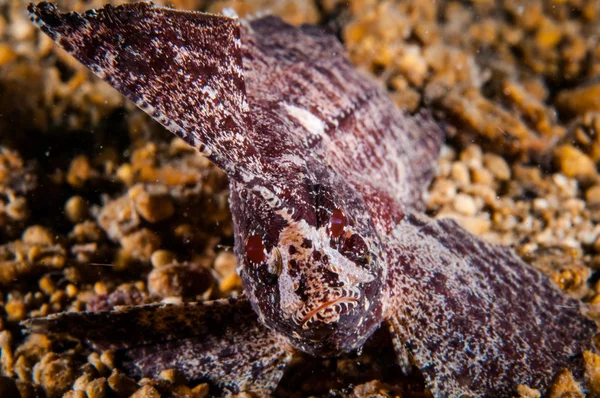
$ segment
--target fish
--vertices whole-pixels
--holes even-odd
[[[583,352],[596,350],[592,340],[597,331],[596,323],[585,316],[581,302],[565,295],[546,275],[524,262],[508,247],[487,243],[466,231],[451,219],[433,219],[425,215],[424,193],[435,173],[436,162],[444,139],[444,130],[426,109],[411,115],[397,108],[376,79],[352,66],[340,41],[315,25],[291,26],[272,16],[242,20],[230,12],[222,15],[176,10],[144,2],[77,13],[61,13],[53,3],[43,2],[28,7],[31,21],[60,46],[170,131],[208,158],[228,175],[238,271],[245,289],[242,297],[194,303],[129,306],[107,311],[56,314],[23,322],[28,333],[68,334],[86,341],[96,348],[114,350],[131,376],[155,377],[164,369],[177,369],[191,382],[207,381],[225,395],[246,391],[265,396],[273,392],[295,353],[328,358],[359,350],[378,328],[388,329],[401,372],[419,369],[431,394],[437,397],[512,397],[519,383],[545,392],[557,373],[568,368],[578,380],[584,377]]]

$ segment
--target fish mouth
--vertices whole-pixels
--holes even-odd
[[[305,315],[302,320],[301,325],[304,328],[311,319],[321,311],[339,304],[349,304],[354,305],[358,304],[359,300],[351,297],[341,297],[334,300],[329,301],[323,304],[312,310]]]

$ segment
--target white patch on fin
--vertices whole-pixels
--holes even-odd
[[[324,136],[326,128],[325,123],[319,118],[312,113],[305,109],[301,108],[291,105],[286,104],[285,107],[290,116],[294,118],[307,130],[314,135],[320,136]]]

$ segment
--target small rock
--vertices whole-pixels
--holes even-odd
[[[67,182],[74,187],[79,188],[83,187],[87,180],[95,176],[96,174],[93,169],[87,156],[82,155],[73,159],[70,166],[67,176]]]
[[[210,386],[206,383],[202,383],[192,388],[192,391],[194,398],[204,398],[208,396],[210,390]]]
[[[588,112],[600,110],[600,84],[592,84],[594,85],[580,86],[574,89],[569,90],[565,90],[559,93],[556,100],[556,105],[559,111],[572,115],[582,115]]]
[[[108,285],[100,281],[98,282],[96,282],[93,287],[94,293],[98,295],[107,295],[109,294],[109,290]]]
[[[121,285],[119,288],[108,295],[96,295],[87,302],[86,309],[89,311],[106,311],[114,309],[117,306],[129,306],[143,304],[144,296],[141,290],[134,285]]]
[[[42,386],[48,397],[60,397],[68,390],[75,379],[75,373],[72,368],[72,364],[68,358],[62,358],[54,353],[48,353],[43,357],[41,361],[36,364],[33,371],[34,381]]]
[[[132,394],[130,398],[161,398],[161,394],[152,386],[148,384],[146,384],[140,388],[133,394]]]
[[[484,185],[489,186],[493,185],[494,181],[494,179],[493,174],[489,171],[483,168],[479,168],[481,169],[476,169],[472,171],[472,179],[475,184],[480,184]]]
[[[109,237],[114,240],[120,240],[123,236],[131,233],[138,228],[141,222],[139,215],[132,200],[127,196],[123,196],[104,205],[98,216],[98,223],[104,230]]]
[[[594,163],[587,155],[570,145],[565,145],[558,147],[555,151],[555,160],[561,172],[567,177],[580,179],[593,177],[596,173],[596,168]]]
[[[38,225],[34,225],[26,229],[23,233],[22,238],[23,242],[30,244],[41,245],[52,245],[54,242],[54,236],[50,230],[44,227]]]
[[[214,282],[213,278],[209,270],[200,266],[194,266],[190,264],[173,264],[154,269],[148,276],[148,289],[151,294],[163,297],[182,296],[186,297],[199,295],[206,291]]]
[[[16,397],[27,398],[48,398],[40,386],[26,381],[20,380],[16,380],[16,386],[19,391],[19,395]]]
[[[176,257],[174,253],[170,251],[166,250],[158,250],[153,252],[150,259],[151,263],[154,268],[157,268],[168,265],[176,261]]]
[[[149,261],[152,253],[159,249],[161,242],[159,236],[149,229],[144,228],[123,237],[120,242],[125,252],[131,257],[140,261]]]
[[[65,289],[65,291],[68,297],[71,298],[75,297],[78,293],[79,291],[77,287],[76,286],[72,284],[68,284]]]
[[[588,205],[599,205],[600,203],[600,185],[597,185],[593,186],[587,190],[585,195]]]
[[[483,156],[483,161],[486,168],[489,171],[493,174],[495,178],[502,181],[510,179],[511,175],[511,171],[509,166],[505,160],[501,157],[497,155],[488,153]]]
[[[585,364],[585,374],[587,382],[587,390],[596,392],[600,390],[600,356],[590,351],[584,351],[583,355]]]
[[[0,370],[2,374],[10,376],[14,376],[14,370],[13,372],[15,358],[14,353],[12,347],[12,336],[11,332],[7,330],[2,330],[4,331],[0,331],[0,363],[1,367]]]
[[[65,207],[65,214],[70,221],[74,223],[79,223],[83,221],[87,218],[89,209],[87,201],[80,196],[73,196],[66,202]]]
[[[94,379],[91,375],[86,373],[77,378],[73,384],[73,390],[77,391],[81,391],[85,392],[87,385]]]
[[[480,216],[478,217],[465,217],[460,220],[461,225],[470,232],[476,236],[481,236],[489,231],[491,227],[491,221],[484,217]]]
[[[548,398],[560,398],[564,397],[577,398],[584,398],[585,396],[582,391],[582,389],[578,382],[575,380],[571,372],[567,370],[563,370],[554,380],[550,389],[548,393]]]
[[[221,251],[217,256],[214,261],[213,267],[217,274],[223,278],[227,277],[236,272],[237,264],[237,260],[235,254],[229,251]]]
[[[219,286],[220,291],[225,292],[229,292],[236,289],[241,288],[242,284],[242,283],[241,279],[237,273],[233,273],[228,276],[229,277],[224,278],[220,281]]]
[[[476,145],[469,145],[465,150],[460,153],[459,157],[462,162],[466,163],[467,166],[472,169],[477,169],[482,167],[482,151],[480,147]]]
[[[48,276],[41,277],[38,283],[40,290],[42,290],[45,294],[49,296],[56,292],[57,288],[57,287],[53,280]]]
[[[113,351],[107,350],[108,351],[103,351],[100,357],[101,362],[105,364],[111,370],[115,368],[115,355]]]
[[[175,369],[166,369],[162,371],[161,371],[159,375],[159,378],[170,382],[176,384],[181,384],[185,383],[185,380],[179,372]]]
[[[11,297],[5,306],[5,310],[7,315],[8,320],[13,322],[20,321],[24,320],[27,314],[26,304],[20,299],[13,298]]]
[[[173,215],[175,209],[172,200],[168,195],[151,193],[145,190],[142,185],[136,185],[130,189],[129,194],[134,201],[136,210],[144,219],[151,223],[154,223],[165,220]]]
[[[86,393],[85,391],[80,391],[70,390],[72,391],[67,391],[63,396],[63,398],[87,398],[89,397]]]
[[[533,389],[527,386],[523,385],[518,385],[517,388],[517,392],[519,396],[519,398],[540,398],[541,394],[539,390]]]
[[[452,164],[450,176],[454,180],[460,185],[465,186],[470,184],[470,177],[468,168],[465,163],[460,162],[456,162]]]
[[[104,363],[100,360],[100,357],[98,353],[94,352],[92,352],[88,357],[87,359],[90,364],[97,370],[99,374],[105,374],[109,373],[108,369]]]
[[[464,215],[469,216],[473,216],[477,211],[477,207],[472,197],[463,193],[456,195],[454,202],[454,206],[455,210]]]
[[[549,208],[549,203],[547,199],[541,198],[535,198],[533,201],[533,206],[534,210],[538,211],[538,212],[546,210]]]
[[[128,397],[135,393],[138,388],[137,383],[132,379],[123,374],[120,373],[115,369],[108,379],[108,384],[111,389],[120,397]]]
[[[101,377],[90,382],[86,387],[86,393],[88,398],[104,398],[108,396],[108,391],[109,391],[106,379],[107,378]]]

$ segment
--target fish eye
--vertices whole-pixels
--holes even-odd
[[[332,238],[338,238],[342,236],[344,232],[347,225],[347,220],[343,212],[339,209],[335,209],[332,213],[329,220],[328,227],[329,233]]]
[[[261,236],[257,234],[253,234],[247,239],[245,249],[247,258],[249,262],[256,265],[261,264],[266,261],[266,252],[264,244]]]

